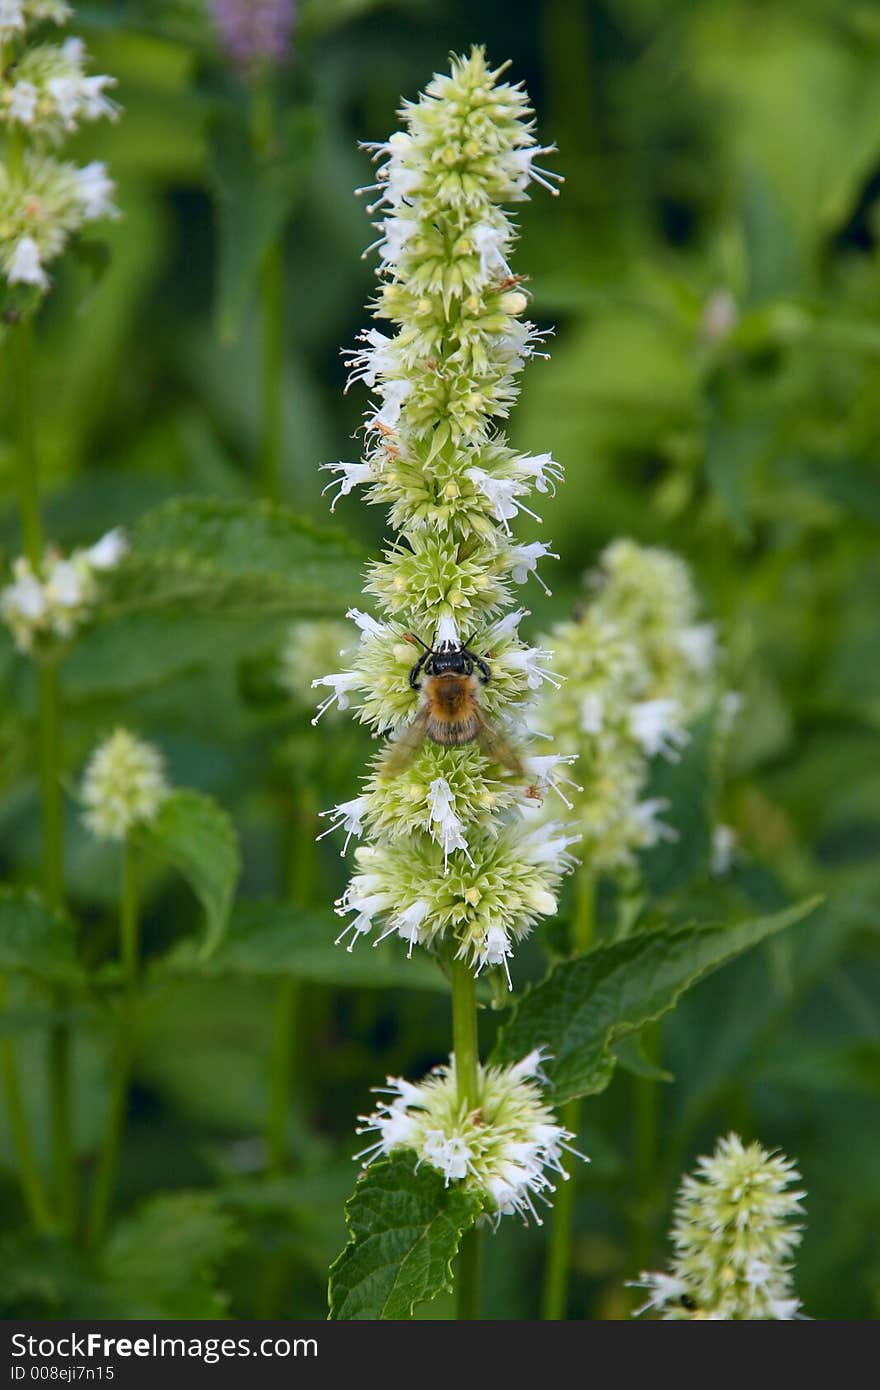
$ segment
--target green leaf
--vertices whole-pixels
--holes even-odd
[[[613,1053],[616,1063],[632,1075],[654,1081],[668,1083],[674,1081],[673,1074],[648,1057],[644,1050],[642,1036],[634,1033],[625,1035],[613,1044]]]
[[[199,953],[205,956],[216,947],[226,928],[240,871],[240,855],[237,836],[228,815],[210,798],[192,790],[173,791],[163,802],[156,819],[139,833],[142,840],[176,868],[189,883],[204,908],[206,921],[204,938]]]
[[[806,916],[820,900],[813,898],[776,914],[728,926],[664,927],[638,933],[619,942],[597,948],[576,959],[558,965],[543,982],[528,991],[514,1009],[510,1021],[502,1028],[491,1060],[511,1064],[539,1046],[551,1054],[545,1068],[557,1105],[573,1098],[602,1091],[610,1082],[616,1063],[612,1048],[617,1041],[670,1011],[688,988],[735,956]]]
[[[258,901],[237,904],[223,939],[207,959],[189,940],[179,943],[158,968],[173,973],[196,973],[209,977],[240,976],[272,979],[287,975],[310,982],[340,986],[386,988],[413,988],[446,991],[444,976],[433,961],[423,955],[409,959],[392,945],[373,948],[362,942],[352,953],[334,944],[342,925],[332,913],[305,912],[288,904]]]
[[[111,1233],[101,1260],[100,1275],[122,1304],[126,1317],[219,1318],[225,1315],[226,1298],[215,1286],[214,1270],[233,1247],[239,1234],[232,1218],[223,1211],[218,1200],[209,1194],[182,1192],[159,1196],[147,1202],[132,1216],[121,1222]]]
[[[142,517],[133,530],[131,555],[107,583],[112,608],[128,611],[150,607],[176,605],[207,612],[264,616],[275,614],[337,615],[361,593],[361,552],[337,532],[314,527],[284,507],[261,502],[184,497],[164,504]]]
[[[79,702],[153,689],[185,673],[223,661],[227,662],[253,652],[279,648],[285,631],[285,621],[276,617],[258,625],[242,618],[233,619],[218,613],[147,611],[117,615],[85,632],[60,669],[66,702]]]
[[[452,1287],[452,1261],[457,1252],[462,1234],[471,1227],[482,1209],[481,1197],[456,1186],[445,1187],[442,1175],[426,1165],[415,1171],[416,1154],[406,1152],[371,1166],[359,1180],[346,1207],[346,1219],[352,1239],[330,1269],[330,1317],[339,1320],[404,1319],[411,1316],[415,1306]]]
[[[90,1318],[114,1316],[114,1310],[108,1301],[106,1292],[95,1278],[82,1253],[70,1242],[55,1235],[38,1235],[25,1231],[7,1234],[0,1243],[0,1306],[3,1318]]]
[[[755,483],[761,459],[766,455],[772,438],[773,420],[767,416],[753,413],[743,418],[736,406],[723,399],[721,391],[707,388],[708,416],[706,429],[705,462],[707,484],[717,499],[737,540],[743,543],[751,538],[753,527],[748,505],[755,492]]]
[[[279,139],[263,152],[257,148],[239,111],[232,109],[216,118],[212,132],[210,163],[217,196],[219,220],[216,297],[216,316],[219,335],[229,340],[237,334],[267,248],[280,237],[287,221],[302,192],[305,176],[313,157],[318,129],[317,114],[303,107],[286,111]]]
[[[76,957],[74,928],[71,922],[61,915],[50,912],[35,893],[13,888],[0,888],[0,974],[24,973],[55,984],[79,984],[83,978],[83,972]]]

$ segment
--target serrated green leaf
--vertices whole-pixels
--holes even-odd
[[[406,1152],[371,1166],[359,1180],[346,1207],[346,1219],[352,1239],[330,1269],[330,1317],[337,1320],[404,1319],[411,1316],[414,1308],[452,1286],[452,1263],[463,1233],[471,1227],[482,1209],[481,1197],[455,1186],[445,1187],[442,1175],[425,1164],[416,1171],[416,1154]]]
[[[237,1241],[237,1225],[212,1194],[182,1192],[159,1196],[147,1202],[112,1230],[100,1262],[101,1277],[130,1317],[218,1318],[224,1316],[227,1301],[215,1286],[215,1269]]]
[[[219,216],[216,298],[216,316],[219,335],[228,340],[236,335],[253,290],[262,258],[268,246],[278,238],[300,196],[314,150],[318,128],[317,116],[312,110],[297,108],[285,112],[283,127],[276,142],[264,151],[258,150],[239,111],[232,110],[217,117],[211,133],[210,165],[217,196]]]
[[[337,615],[361,593],[361,552],[337,532],[315,528],[287,508],[262,502],[183,497],[164,504],[142,517],[133,530],[131,555],[107,582],[110,610],[126,612],[145,608],[178,606],[197,611],[265,617],[272,614]]]
[[[237,836],[229,817],[211,798],[192,790],[176,790],[166,797],[155,820],[141,832],[141,838],[179,871],[188,882],[205,910],[205,933],[199,951],[204,957],[217,946],[226,928],[240,871],[240,854]]]
[[[384,947],[373,948],[364,943],[351,953],[333,943],[340,931],[340,920],[330,913],[307,912],[285,903],[263,901],[238,903],[223,939],[207,958],[189,941],[181,942],[159,965],[160,970],[183,974],[196,973],[210,977],[241,976],[272,979],[287,975],[310,982],[340,986],[386,988],[413,988],[446,991],[446,981],[435,963],[423,956],[407,959],[402,951]]]
[[[153,689],[187,672],[215,663],[219,656],[226,661],[268,648],[273,642],[280,647],[285,621],[276,617],[258,625],[242,619],[235,620],[218,613],[147,611],[113,617],[84,633],[61,668],[61,678],[66,702],[92,700]]]
[[[658,928],[638,933],[622,941],[597,948],[576,959],[558,965],[542,983],[527,992],[514,1009],[510,1020],[501,1031],[491,1060],[512,1064],[539,1046],[551,1054],[545,1068],[557,1104],[605,1089],[617,1064],[612,1049],[615,1042],[669,1012],[687,989],[737,955],[806,916],[820,900],[813,898],[776,914],[728,926],[691,926]]]
[[[36,893],[12,888],[0,888],[0,974],[24,973],[55,984],[78,984],[83,978],[83,972],[76,957],[74,928],[70,921],[61,915],[50,912]]]
[[[54,1235],[38,1235],[27,1232],[16,1232],[5,1237],[0,1245],[0,1314],[3,1318],[52,1317],[90,1317],[113,1316],[113,1311],[102,1288],[89,1268],[84,1257],[73,1244]]]

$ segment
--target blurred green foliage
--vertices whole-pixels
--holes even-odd
[[[311,0],[275,96],[289,137],[284,156],[262,172],[245,158],[253,95],[224,65],[199,0],[105,0],[77,11],[100,70],[117,74],[125,119],[79,137],[82,154],[111,164],[124,217],[101,231],[108,248],[67,260],[41,318],[38,396],[48,535],[67,546],[121,523],[146,535],[162,588],[164,536],[180,494],[223,516],[256,493],[261,406],[254,276],[262,239],[284,225],[284,499],[305,519],[315,552],[327,613],[341,613],[356,594],[359,555],[379,543],[382,517],[348,500],[329,529],[317,464],[350,456],[362,402],[346,396],[339,352],[363,325],[372,276],[359,254],[373,237],[351,189],[370,180],[357,140],[385,137],[402,94],[412,96],[453,49],[481,41],[526,83],[566,181],[562,196],[525,205],[517,268],[529,272],[535,320],[556,329],[552,363],[533,366],[511,424],[514,443],[564,462],[567,484],[545,508],[543,531],[563,557],[553,598],[530,594],[536,629],[567,611],[598,548],[618,533],[669,546],[689,559],[727,651],[726,683],[743,697],[714,809],[740,840],[732,870],[714,878],[700,862],[649,867],[645,921],[662,908],[676,922],[745,920],[819,891],[825,902],[810,918],[699,985],[644,1043],[675,1084],[648,1079],[643,1052],[621,1048],[614,1084],[585,1106],[581,1145],[593,1161],[578,1177],[571,1317],[625,1316],[627,1276],[662,1259],[670,1202],[682,1168],[731,1126],[796,1158],[809,1198],[797,1290],[813,1318],[880,1316],[880,610],[880,4],[870,0],[556,0],[514,7],[497,0]],[[344,720],[315,733],[277,681],[287,615],[310,603],[275,584],[255,621],[260,569],[244,549],[188,609],[124,610],[86,636],[64,669],[67,885],[94,963],[112,954],[117,856],[89,841],[77,815],[74,785],[93,742],[122,719],[162,746],[174,781],[220,801],[241,835],[244,904],[219,954],[198,971],[199,908],[184,880],[152,868],[144,923],[148,970],[115,1227],[99,1261],[24,1234],[7,1139],[0,1136],[0,1305],[7,1315],[325,1316],[326,1266],[343,1244],[342,1202],[352,1185],[353,1118],[387,1070],[416,1077],[448,1049],[448,1004],[430,967],[332,952],[330,905],[345,880],[335,844],[310,847],[319,809],[351,796],[369,740]],[[32,676],[0,635],[0,871],[19,887],[37,881],[40,849]],[[295,978],[302,1067],[289,1124],[290,1173],[260,1177],[274,975]],[[84,1177],[91,1171],[104,1111],[109,1014],[99,988],[76,1013],[77,1143]],[[488,1249],[487,1317],[535,1317],[544,1235],[506,1221]],[[45,1160],[44,995],[21,979],[4,1019],[23,1056],[28,1111]],[[10,433],[0,436],[0,538],[8,558],[19,551]],[[686,766],[662,788],[692,840],[694,784]],[[518,956],[518,984],[546,969],[540,942]],[[49,919],[38,926],[45,950],[61,928]],[[284,917],[303,925],[293,950]],[[485,1009],[485,1052],[496,1028]],[[604,889],[602,922],[617,910]]]

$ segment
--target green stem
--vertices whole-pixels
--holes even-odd
[[[575,1186],[572,1157],[566,1154],[563,1158],[563,1165],[569,1177],[558,1184],[551,1218],[542,1303],[542,1318],[546,1320],[564,1320],[567,1314],[571,1257]],[[596,893],[595,875],[583,868],[578,875],[574,916],[572,924],[572,946],[577,954],[582,954],[591,948],[595,929]],[[565,1129],[577,1136],[581,1120],[581,1101],[576,1099],[567,1103],[560,1115]]]
[[[476,985],[472,972],[464,961],[454,959],[451,964],[454,1057],[459,1099],[469,1112],[479,1104],[479,1058]],[[475,1320],[479,1318],[482,1256],[482,1237],[479,1231],[472,1229],[463,1236],[458,1259],[456,1285],[458,1320]]]
[[[476,983],[471,971],[463,960],[455,959],[451,964],[453,1027],[453,1041],[456,1075],[459,1098],[469,1111],[477,1106],[479,1098],[478,1064],[479,1060],[476,993]]]
[[[41,559],[42,537],[39,496],[39,482],[35,430],[34,393],[34,328],[31,318],[23,318],[9,335],[14,364],[18,443],[18,470],[19,504],[22,529],[23,551],[33,567],[38,568]]]
[[[53,1224],[46,1193],[32,1144],[22,1097],[16,1050],[12,1037],[4,1036],[0,1041],[0,1066],[11,1138],[17,1159],[21,1186],[29,1214],[38,1231],[51,1230]],[[0,1009],[5,1005],[5,981],[0,977]]]
[[[305,1001],[300,982],[292,978],[284,978],[278,985],[274,1005],[268,1087],[269,1101],[264,1130],[268,1171],[277,1177],[286,1170],[288,1160],[288,1120],[296,1075],[301,1069],[303,1045],[302,1012]],[[289,832],[285,837],[285,863],[287,896],[292,904],[304,909],[311,901],[317,866],[315,839],[319,822],[316,795],[311,787],[304,785],[296,789],[292,810],[284,816]]]
[[[50,654],[40,658],[38,665],[39,744],[44,856],[44,889],[47,903],[55,912],[63,909],[63,814],[60,774],[59,700],[57,656]],[[53,1023],[49,1039],[49,1085],[54,1187],[63,1224],[67,1230],[73,1230],[77,1199],[71,1111],[71,1032],[69,1022]],[[69,1004],[65,989],[55,989],[52,1006],[63,1015]]]
[[[260,489],[263,496],[274,503],[280,500],[282,489],[283,420],[283,237],[279,234],[264,251],[260,269],[261,375]],[[268,79],[256,84],[253,94],[251,116],[251,134],[255,162],[271,159],[277,139],[278,125],[276,95]]]
[[[120,960],[124,983],[111,1079],[107,1125],[91,1197],[88,1231],[88,1243],[92,1249],[100,1245],[104,1235],[116,1185],[120,1154],[128,1106],[132,1064],[139,946],[139,923],[136,854],[131,841],[127,839],[123,851],[122,880],[119,923],[120,933]]]
[[[262,332],[262,427],[260,469],[261,492],[264,497],[273,502],[280,501],[282,490],[283,415],[282,377],[283,373],[283,257],[281,241],[270,244],[264,254],[260,277]]]
[[[60,775],[59,700],[57,656],[50,654],[40,658],[38,665],[39,746],[44,852],[44,888],[48,906],[57,911],[63,907],[63,846],[62,793]]]
[[[660,1096],[659,1083],[648,1077],[633,1077],[634,1147],[634,1178],[635,1200],[633,1207],[633,1237],[631,1243],[634,1273],[649,1266],[656,1233],[655,1226],[656,1217],[654,1196],[657,1176],[657,1146]],[[644,1027],[641,1037],[642,1053],[649,1062],[659,1061],[659,1024]]]
[[[15,388],[18,443],[17,454],[17,471],[23,551],[35,570],[39,566],[42,544],[33,402],[33,325],[30,319],[23,319],[9,335]],[[11,1038],[3,1040],[2,1051],[3,1083],[12,1136],[18,1160],[22,1186],[31,1216],[38,1227],[45,1228],[50,1220],[41,1177],[37,1168],[22,1100],[16,1049]],[[11,164],[18,156],[20,143],[13,140],[7,152]]]

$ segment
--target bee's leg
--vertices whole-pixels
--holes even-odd
[[[481,683],[485,685],[491,680],[490,670],[486,662],[474,655],[472,659],[479,672]]]
[[[423,667],[427,660],[432,654],[431,650],[426,650],[412,668],[409,674],[409,683],[412,689],[417,690],[421,687],[419,678]]]

